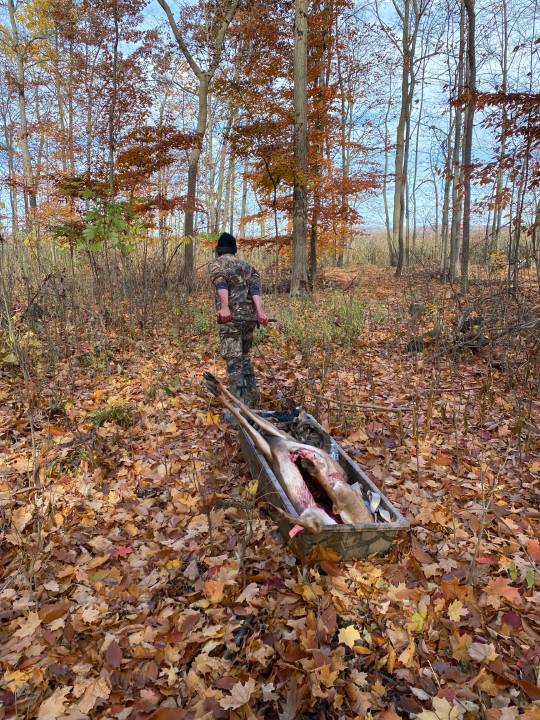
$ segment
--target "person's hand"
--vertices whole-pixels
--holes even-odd
[[[260,325],[265,326],[269,325],[268,324],[268,318],[264,310],[259,310],[257,313],[257,319]]]
[[[224,307],[220,308],[217,314],[218,323],[222,324],[230,322],[232,320],[232,316],[229,307],[222,308]]]

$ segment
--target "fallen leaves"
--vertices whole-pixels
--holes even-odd
[[[338,643],[345,645],[350,648],[353,648],[356,642],[360,640],[361,636],[358,630],[353,624],[339,630],[338,639]]]
[[[489,581],[485,588],[486,599],[486,603],[497,609],[501,604],[501,599],[505,600],[509,603],[518,607],[523,604],[523,600],[518,588],[511,586],[506,578],[500,576]]]
[[[14,633],[14,637],[20,638],[24,638],[33,635],[37,629],[41,624],[41,619],[37,612],[30,612],[28,617],[23,620],[20,626]]]
[[[463,607],[463,603],[459,600],[453,600],[448,607],[448,616],[450,620],[457,623],[464,617],[468,614],[468,610]]]
[[[182,344],[160,338],[151,352],[127,354],[121,361],[126,371],[99,374],[76,368],[74,397],[66,404],[66,414],[36,430],[50,505],[31,502],[27,493],[10,500],[10,487],[26,483],[30,467],[24,416],[16,419],[14,450],[0,471],[1,503],[7,503],[6,583],[0,591],[0,609],[6,628],[0,649],[8,717],[16,695],[19,715],[43,718],[113,717],[182,720],[193,718],[312,717],[323,707],[328,720],[351,718],[449,720],[474,717],[480,701],[487,720],[536,720],[537,683],[536,616],[540,600],[538,522],[533,503],[537,460],[512,455],[514,405],[498,386],[490,388],[496,398],[480,420],[474,413],[477,395],[463,395],[469,373],[483,373],[482,364],[469,366],[438,365],[436,381],[459,392],[433,390],[434,376],[401,356],[388,344],[396,328],[373,323],[369,340],[362,353],[343,355],[330,364],[316,394],[346,403],[371,402],[399,406],[418,401],[416,433],[409,416],[338,413],[321,401],[321,412],[334,435],[347,438],[357,461],[413,523],[409,540],[395,547],[388,556],[343,564],[334,550],[315,542],[304,564],[293,558],[294,539],[288,546],[276,539],[274,523],[259,512],[254,503],[258,482],[248,475],[233,434],[200,390],[201,338]],[[263,346],[275,378],[258,362],[258,373],[269,404],[280,389],[291,404],[301,401],[294,388],[307,381],[305,355],[285,350],[276,331],[276,347]],[[122,433],[112,424],[91,433],[83,420],[108,398],[129,398],[142,412]],[[42,527],[43,550],[35,569],[37,592],[30,592],[20,568]],[[10,427],[13,404],[0,409],[0,420]],[[484,513],[481,476],[493,502]],[[356,380],[369,365],[370,390]],[[511,453],[505,472],[497,475],[503,453]],[[64,387],[73,387],[65,369],[59,368]],[[467,412],[468,433],[455,428]],[[429,419],[425,411],[430,396],[433,411]]]
[[[250,699],[254,692],[256,686],[256,682],[252,677],[245,683],[239,682],[233,685],[230,692],[230,695],[223,697],[219,702],[221,707],[227,710],[231,710],[239,708],[249,702]]]
[[[423,710],[417,717],[421,720],[459,720],[463,714],[463,709],[456,704],[452,704],[444,697],[434,697],[432,700],[432,710]]]
[[[58,720],[58,718],[64,714],[64,711],[66,702],[66,696],[71,690],[70,686],[58,687],[47,699],[42,702],[39,708],[37,716],[37,720]]]

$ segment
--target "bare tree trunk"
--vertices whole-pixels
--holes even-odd
[[[59,44],[58,29],[55,23],[54,38],[55,47],[54,62],[54,81],[57,104],[58,120],[60,131],[60,136],[59,140],[62,168],[63,172],[66,173],[68,169],[68,140],[65,123],[65,106],[63,94],[62,79],[61,71],[59,65],[60,49]]]
[[[382,189],[385,215],[385,223],[389,257],[390,266],[395,267],[397,263],[397,257],[395,247],[393,243],[392,233],[390,225],[389,207],[387,194],[388,176],[389,154],[389,143],[390,145],[388,123],[392,100],[391,91],[391,77],[390,79],[390,88],[384,122],[384,165]]]
[[[241,237],[246,235],[245,228],[246,224],[247,202],[247,195],[248,185],[247,180],[248,166],[248,162],[247,158],[244,162],[242,188],[241,209],[239,225],[239,234]]]
[[[222,57],[226,33],[238,7],[239,0],[229,0],[223,9],[223,17],[214,36],[211,40],[210,62],[206,71],[201,68],[189,50],[184,40],[183,34],[175,20],[167,0],[157,0],[165,13],[178,46],[184,57],[198,81],[198,108],[196,132],[197,138],[197,145],[191,149],[188,159],[188,177],[184,231],[185,242],[184,265],[185,284],[188,289],[192,289],[194,285],[194,245],[193,241],[194,227],[194,216],[196,208],[196,199],[198,166],[207,125],[209,86],[220,63]]]
[[[26,221],[30,228],[34,228],[37,202],[35,182],[28,139],[29,137],[25,88],[25,63],[24,50],[20,41],[15,11],[14,0],[7,0],[8,9],[13,41],[13,47],[16,63],[16,70],[19,116],[18,143],[21,151],[23,167],[23,173],[25,184],[25,200],[28,204],[29,216]]]
[[[11,233],[13,238],[15,237],[18,229],[18,214],[16,181],[14,164],[15,150],[13,146],[13,132],[12,127],[8,125],[7,116],[3,113],[3,121],[4,139],[5,143],[8,169],[8,177],[11,217]]]
[[[461,194],[460,190],[462,165],[460,161],[462,117],[461,107],[457,104],[455,116],[452,170],[452,217],[450,239],[449,278],[451,282],[455,281],[457,274],[457,264],[459,253],[459,235],[461,224]],[[465,46],[465,7],[462,1],[460,16],[460,39],[458,65],[456,75],[457,95],[461,97],[463,86],[463,70]]]
[[[231,147],[230,170],[230,186],[229,223],[229,230],[230,234],[234,235],[234,221],[235,199],[236,166],[234,149],[235,148]]]
[[[504,178],[503,163],[506,152],[506,147],[507,135],[506,131],[507,111],[505,104],[502,108],[501,129],[501,144],[499,154],[499,166],[497,172],[495,191],[495,203],[493,215],[493,222],[491,232],[490,252],[497,252],[499,248],[499,244],[502,215],[503,210],[501,197],[503,188]],[[501,71],[502,75],[501,92],[506,94],[508,86],[508,48],[509,42],[507,0],[501,0],[502,16],[502,56]]]
[[[396,133],[395,170],[393,213],[393,224],[392,235],[393,245],[398,247],[398,254],[395,274],[399,277],[402,273],[404,262],[404,240],[403,235],[405,169],[404,165],[405,149],[405,137],[409,106],[410,48],[409,28],[410,18],[410,6],[411,0],[405,0],[404,11],[402,17],[402,49],[403,57],[401,87],[401,102],[400,113]]]
[[[348,209],[348,201],[346,185],[348,178],[347,148],[346,135],[348,111],[345,86],[342,71],[341,54],[338,42],[336,55],[337,61],[337,68],[338,82],[340,90],[340,110],[341,114],[340,121],[341,168],[342,172],[341,185],[341,201],[339,231],[339,238],[336,249],[335,258],[338,267],[343,267],[343,260],[344,248],[346,241]],[[336,37],[338,32],[338,21],[336,16]],[[319,205],[317,214],[319,214],[320,206],[320,198],[318,198]]]
[[[291,286],[290,290],[291,296],[301,296],[309,292],[309,286],[307,270],[307,172],[308,168],[307,145],[307,33],[308,29],[307,16],[307,0],[295,0],[294,55],[294,157],[295,165],[293,199],[293,224]]]
[[[450,114],[447,138],[444,179],[443,201],[441,223],[441,247],[440,272],[443,279],[446,279],[448,275],[448,249],[449,219],[450,192],[452,184],[452,166],[451,159],[453,154],[452,149],[453,121],[452,113]]]
[[[461,290],[464,294],[468,292],[469,272],[470,240],[471,190],[472,158],[472,144],[475,108],[476,78],[475,29],[475,0],[463,0],[467,13],[467,24],[468,28],[467,39],[467,107],[465,116],[463,160],[464,170],[464,198],[461,258]]]
[[[534,224],[532,232],[531,240],[533,256],[535,261],[537,276],[537,280],[539,292],[540,292],[540,201],[537,201]]]
[[[227,151],[227,145],[234,121],[234,114],[231,108],[223,135],[222,144],[220,151],[220,155],[218,173],[218,182],[215,203],[213,223],[212,231],[215,233],[219,232],[222,224],[222,211],[223,189],[225,182],[225,171]]]
[[[111,198],[114,198],[115,192],[115,118],[117,95],[118,67],[119,22],[118,0],[114,0],[113,5],[114,36],[113,47],[112,82],[111,97],[109,107],[109,129],[108,133],[109,147],[109,187]]]
[[[214,161],[213,148],[214,116],[214,107],[211,94],[209,94],[208,103],[208,120],[207,135],[208,139],[207,154],[208,189],[206,206],[207,224],[207,232],[213,232],[213,216],[215,204],[215,187],[216,165]]]
[[[416,130],[415,147],[415,155],[413,177],[413,221],[412,244],[413,258],[416,251],[417,229],[417,198],[416,200],[417,190],[418,162],[420,139],[420,128],[423,117],[424,97],[424,92],[426,65],[425,59],[422,63],[422,73],[420,81],[420,85],[421,89]]]
[[[229,148],[228,162],[227,167],[225,189],[224,209],[223,218],[223,224],[222,222],[223,229],[229,231],[228,226],[230,223],[231,193],[231,189],[233,177],[233,171],[234,155],[232,145]]]

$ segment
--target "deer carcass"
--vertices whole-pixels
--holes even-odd
[[[292,437],[252,411],[247,406],[234,396],[211,373],[205,373],[205,379],[209,389],[223,405],[230,411],[252,440],[256,447],[266,459],[298,514],[298,518],[288,518],[312,532],[319,532],[323,526],[334,525],[340,523],[358,525],[373,521],[372,516],[359,495],[349,485],[343,468],[328,453],[317,447],[298,442]],[[316,485],[322,496],[328,498],[327,509],[323,508],[316,500],[301,471]]]

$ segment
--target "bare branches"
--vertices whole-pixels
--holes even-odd
[[[199,80],[204,74],[189,50],[179,29],[167,0],[158,0],[160,5],[166,13],[168,21],[176,41],[179,47],[190,67]]]

